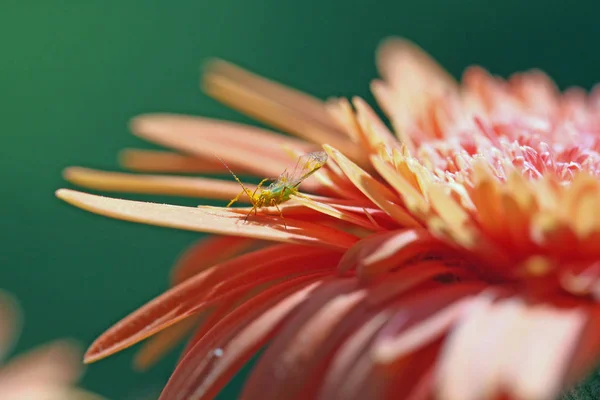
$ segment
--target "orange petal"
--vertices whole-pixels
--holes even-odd
[[[138,116],[131,121],[131,129],[133,133],[141,137],[164,146],[178,150],[184,153],[207,159],[219,157],[225,161],[235,172],[238,167],[241,171],[249,172],[261,177],[277,178],[286,168],[293,166],[293,162],[283,149],[292,148],[304,153],[318,149],[313,145],[269,131],[251,126],[204,118],[170,114],[149,114]],[[311,184],[308,180],[302,185],[306,190]]]
[[[298,305],[306,301],[319,284],[320,275],[313,275],[287,281],[266,290],[245,303],[221,320],[194,345],[178,365],[161,396],[160,400],[169,400],[182,398],[212,399],[240,368],[273,336],[283,322]]]
[[[344,132],[336,131],[337,127],[328,112],[325,103],[321,100],[308,94],[267,79],[226,61],[218,59],[214,59],[207,64],[204,76],[205,83],[210,83],[211,79],[218,77],[229,80],[256,93],[297,112],[319,123],[333,132],[343,136]]]
[[[243,255],[198,274],[166,292],[150,302],[115,325],[94,342],[86,354],[85,362],[93,362],[130,346],[173,324],[218,302],[233,298],[265,283],[291,276],[295,276],[325,270],[333,270],[335,263],[339,261],[340,255],[327,250],[293,245],[279,245]]]
[[[205,178],[158,175],[141,175],[116,172],[108,172],[79,167],[68,167],[63,173],[65,179],[74,184],[90,189],[105,191],[159,195],[182,196],[207,199],[230,200],[238,195],[243,190],[237,182]],[[240,197],[239,201],[249,203],[249,197],[245,195]],[[247,189],[254,190],[255,185],[247,185]]]
[[[336,248],[342,250],[349,247],[358,239],[354,236],[326,226],[286,218],[287,229],[277,218],[269,216],[257,216],[245,223],[243,217],[230,209],[211,207],[196,208],[125,200],[98,196],[66,189],[59,189],[56,194],[59,198],[77,207],[102,215],[118,219],[147,224],[186,230],[236,236],[241,236],[274,241],[308,244]]]
[[[203,80],[204,90],[210,95],[226,104],[270,125],[318,144],[329,143],[341,149],[352,158],[360,161],[364,165],[366,161],[360,147],[351,142],[344,133],[340,131],[332,117],[328,114],[325,104],[312,99],[308,102],[298,101],[298,92],[293,93],[288,89],[257,77],[228,63],[218,61],[209,65]],[[302,95],[305,100],[309,96]],[[272,91],[275,84],[277,89]]]
[[[148,340],[135,355],[134,360],[134,368],[143,371],[151,367],[168,352],[176,347],[183,338],[188,335],[199,322],[199,318],[188,318],[177,323],[163,330]]]
[[[387,181],[389,185],[395,189],[402,198],[408,209],[418,218],[423,219],[429,214],[430,206],[425,197],[406,179],[397,171],[380,157],[373,155],[370,159],[377,172]]]
[[[222,163],[213,157],[204,158],[185,155],[172,152],[140,149],[125,149],[120,152],[119,157],[120,164],[127,169],[139,172],[156,173],[198,173],[211,174],[215,173],[230,174]],[[243,171],[238,168],[237,172],[242,175],[248,171]]]
[[[364,138],[364,140],[370,147],[370,152],[374,152],[382,145],[383,145],[390,149],[401,146],[398,141],[376,114],[369,104],[359,97],[353,97],[352,102],[356,110],[356,118],[361,128],[360,130]]]
[[[373,224],[368,218],[361,218],[354,214],[336,208],[327,204],[316,201],[308,197],[302,196],[292,196],[291,200],[301,204],[306,207],[310,208],[319,212],[330,216],[362,227],[372,231],[378,231],[383,228]]]
[[[255,240],[243,237],[227,236],[211,236],[201,240],[193,245],[180,256],[176,264],[171,271],[171,284],[174,286],[218,263],[225,261],[249,249],[258,242]]]
[[[402,226],[407,227],[419,227],[420,223],[404,209],[393,202],[398,197],[384,185],[376,180],[334,148],[325,144],[324,148],[332,159],[336,162],[356,187],[380,208],[386,212]]]

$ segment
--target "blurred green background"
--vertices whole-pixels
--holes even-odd
[[[75,337],[87,345],[108,326],[165,289],[171,262],[199,235],[108,220],[69,207],[54,198],[53,190],[65,186],[60,171],[71,164],[116,170],[118,150],[128,146],[147,146],[127,133],[127,120],[138,113],[164,111],[197,114],[247,121],[209,99],[198,90],[199,67],[208,57],[218,56],[317,95],[368,95],[368,82],[376,76],[373,53],[380,38],[398,34],[414,40],[436,57],[456,76],[469,64],[478,63],[501,75],[538,66],[551,74],[561,86],[580,85],[587,88],[600,79],[600,53],[597,49],[600,26],[596,21],[600,5],[596,0],[582,0],[568,4],[561,0],[452,0],[389,1],[197,0],[163,1],[119,0],[3,0],[0,9],[0,111],[3,141],[0,147],[1,216],[0,286],[17,294],[27,315],[19,351],[62,335]],[[131,350],[89,367],[83,385],[113,399],[141,399],[144,392],[154,398],[172,371],[174,355],[143,375],[131,371]],[[234,389],[221,397],[229,398]]]

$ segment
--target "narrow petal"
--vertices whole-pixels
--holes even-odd
[[[322,275],[315,275],[293,279],[271,287],[243,304],[220,321],[195,343],[178,365],[161,396],[161,400],[187,399],[191,400],[212,399],[234,374],[240,368],[276,333],[283,322],[298,306],[309,299],[312,292],[319,286]]]
[[[417,229],[407,230],[387,232],[379,237],[373,247],[369,246],[369,250],[358,260],[357,275],[363,279],[368,280],[381,275],[401,265],[418,257],[426,258],[438,255],[444,251],[449,252],[447,246],[432,235],[427,230]]]
[[[289,245],[279,245],[243,255],[198,274],[166,292],[133,313],[112,327],[93,343],[86,354],[85,362],[93,362],[130,346],[173,324],[201,311],[220,301],[233,298],[265,283],[290,276],[306,274],[311,272],[328,270],[332,271],[340,256],[330,251],[308,247]]]
[[[177,346],[181,340],[185,338],[199,322],[199,318],[187,318],[165,329],[149,339],[136,353],[133,361],[135,369],[142,371],[149,369],[151,367],[166,354]]]
[[[431,207],[422,193],[417,190],[414,186],[389,164],[380,157],[372,155],[370,159],[376,170],[401,197],[404,203],[411,212],[417,217],[422,220],[426,218],[429,213]]]
[[[373,231],[378,231],[382,229],[381,227],[374,224],[367,218],[362,218],[352,213],[341,210],[327,204],[319,202],[304,196],[293,196],[290,198],[294,201],[319,212],[333,217],[350,223],[367,229]]]
[[[276,399],[282,398],[295,399],[313,398],[321,384],[328,367],[329,361],[339,346],[347,337],[375,315],[388,303],[397,299],[428,281],[437,275],[444,274],[444,270],[433,271],[424,269],[422,271],[408,270],[393,274],[367,287],[360,287],[349,292],[344,292],[325,301],[320,301],[320,308],[313,312],[304,311],[304,307],[310,308],[310,301],[304,306],[298,309],[294,318],[289,321],[264,354],[265,361],[260,361],[258,368],[262,365],[271,369],[275,378],[269,386],[268,391],[263,391],[263,399],[271,398]],[[265,373],[257,371],[257,375]]]
[[[361,362],[361,357],[366,353],[365,349],[369,347],[378,333],[386,323],[391,313],[388,309],[377,314],[363,323],[361,327],[351,334],[347,340],[345,340],[334,356],[324,378],[324,382],[318,398],[322,400],[335,399],[346,399],[355,387],[358,382],[349,374],[353,369],[360,368]]]
[[[252,371],[240,397],[251,399],[259,398],[263,399],[276,398],[280,390],[279,383],[284,378],[288,370],[293,370],[294,365],[290,365],[280,358],[281,350],[285,349],[285,345],[292,337],[301,332],[302,325],[314,315],[318,313],[325,304],[338,298],[343,298],[347,295],[351,295],[357,289],[357,283],[352,279],[337,279],[319,287],[285,325],[285,329],[277,335],[275,342],[271,344]]]
[[[337,131],[338,128],[327,111],[326,105],[323,101],[308,94],[267,79],[226,61],[218,59],[214,59],[208,63],[205,69],[204,78],[205,82],[210,80],[218,76],[230,80],[238,85],[258,93],[274,102],[278,103],[303,115],[307,118],[313,119],[320,124],[343,137],[344,133]]]
[[[302,221],[286,218],[286,227],[276,218],[269,216],[260,216],[253,217],[246,223],[241,215],[229,209],[211,208],[196,208],[132,201],[98,196],[66,189],[59,189],[56,194],[59,198],[75,206],[97,214],[128,221],[192,231],[217,233],[218,234],[249,237],[266,240],[326,246],[342,250],[352,245],[358,238],[341,231],[324,226]]]
[[[305,153],[319,149],[316,146],[263,129],[229,122],[189,116],[168,114],[149,114],[136,117],[131,123],[131,129],[136,135],[164,146],[178,150],[184,153],[208,159],[217,156],[224,160],[234,171],[238,168],[242,171],[250,172],[260,177],[276,178],[287,168],[293,165],[294,161],[283,149],[290,148]],[[309,179],[303,183],[303,188],[311,190],[315,188],[316,181]]]
[[[225,200],[231,200],[243,190],[237,182],[205,178],[159,175],[142,175],[117,172],[108,172],[79,167],[68,167],[63,173],[64,178],[71,183],[90,189],[103,191],[160,195],[181,196],[206,199]],[[241,195],[239,202],[250,203],[248,195]],[[255,185],[248,184],[247,187],[250,191],[255,189]]]
[[[154,173],[163,173],[224,174],[230,175],[223,164],[214,157],[203,158],[180,154],[174,152],[139,149],[126,149],[120,152],[119,157],[120,164],[127,169],[139,172]],[[238,173],[242,175],[248,172],[238,168]]]
[[[230,106],[268,124],[317,144],[329,143],[339,148],[351,157],[364,165],[366,160],[359,147],[350,141],[334,122],[327,112],[326,106],[322,102],[319,107],[316,102],[312,101],[310,106],[299,111],[299,104],[287,90],[277,84],[277,91],[270,90],[275,84],[271,82],[266,83],[262,79],[229,64],[220,61],[210,65],[203,79],[204,90],[210,95]],[[300,101],[301,107],[308,103]]]
[[[374,203],[398,222],[401,226],[410,227],[417,227],[421,225],[404,209],[393,202],[398,197],[393,193],[384,185],[376,180],[334,148],[326,145],[324,147],[330,156],[340,167],[357,188],[367,196]]]

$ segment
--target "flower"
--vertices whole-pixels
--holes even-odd
[[[79,358],[80,354],[78,348],[72,343],[65,341],[57,341],[36,349],[0,365],[0,391],[3,400],[101,400],[99,397],[75,388],[71,386],[78,380],[81,373]],[[10,351],[19,330],[21,316],[16,301],[7,293],[0,291],[0,356],[3,361]]]
[[[576,88],[560,93],[547,76],[537,70],[515,75],[506,81],[473,66],[459,84],[421,50],[403,39],[388,39],[378,51],[378,66],[383,79],[372,82],[373,94],[392,124],[395,136],[363,99],[332,99],[325,103],[218,60],[209,65],[203,83],[208,94],[297,138],[286,137],[260,129],[210,119],[171,115],[144,115],[132,120],[133,133],[176,152],[127,150],[121,159],[125,168],[148,173],[228,173],[215,154],[240,175],[276,176],[293,162],[288,156],[324,148],[329,162],[301,185],[303,193],[280,205],[284,220],[275,207],[262,208],[245,220],[251,208],[187,207],[121,200],[62,189],[56,195],[75,206],[110,217],[148,224],[218,234],[193,246],[173,269],[171,289],[110,328],[87,351],[86,362],[96,361],[158,333],[141,352],[137,362],[145,367],[192,328],[196,330],[160,399],[211,399],[258,350],[269,344],[253,370],[240,397],[247,399],[388,399],[552,399],[587,374],[599,359],[600,271],[600,214],[595,211],[600,202],[600,90],[589,95]],[[240,190],[236,182],[196,177],[124,174],[69,167],[64,174],[69,181],[93,189],[225,199],[232,199]]]

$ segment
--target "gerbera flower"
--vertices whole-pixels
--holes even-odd
[[[146,366],[192,328],[196,330],[160,399],[211,399],[259,349],[266,347],[240,395],[246,399],[488,399],[492,398],[551,399],[589,373],[599,360],[600,239],[600,154],[600,97],[574,88],[561,94],[539,70],[518,74],[506,81],[470,67],[459,84],[423,52],[404,40],[386,40],[377,56],[382,79],[373,82],[372,91],[392,124],[395,136],[362,99],[321,101],[279,85],[221,61],[210,63],[203,81],[208,94],[297,138],[221,121],[174,115],[147,115],[135,118],[131,128],[136,135],[171,149],[167,152],[127,150],[121,159],[125,168],[148,173],[227,173],[217,156],[239,174],[275,177],[295,162],[287,153],[298,155],[324,148],[329,162],[301,185],[304,194],[280,205],[284,221],[275,207],[261,208],[245,221],[250,208],[188,207],[130,201],[61,189],[57,196],[79,208],[115,218],[154,225],[218,234],[193,246],[173,269],[171,289],[110,328],[87,350],[86,362],[96,361],[160,332],[141,352],[137,364]],[[200,197],[221,200],[234,198],[240,189],[236,182],[206,178],[115,173],[70,167],[64,174],[69,181],[92,189]]]
[[[10,351],[19,333],[21,315],[15,300],[7,293],[0,291],[0,360],[0,392],[2,400],[101,400],[99,397],[75,388],[73,386],[81,375],[80,353],[76,345],[67,341],[58,341],[43,346],[11,360],[7,362],[3,362]]]

